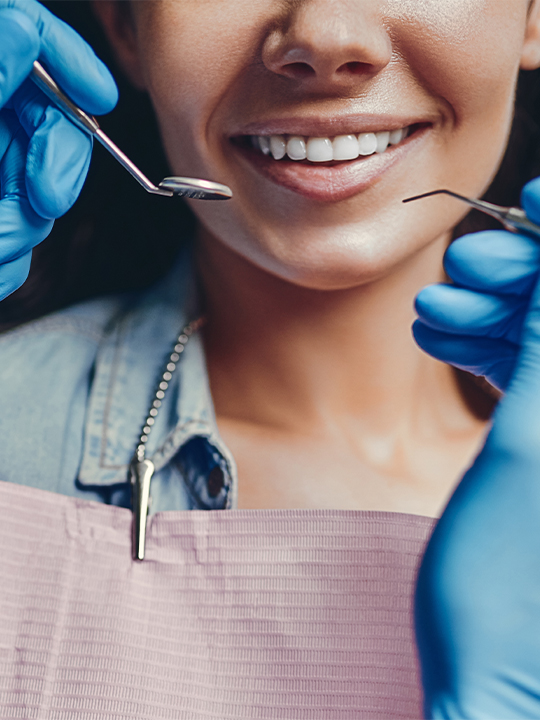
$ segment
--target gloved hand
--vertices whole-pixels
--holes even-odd
[[[482,232],[461,237],[452,243],[447,251],[444,263],[447,274],[453,279],[455,285],[435,285],[427,287],[419,293],[416,303],[419,320],[412,326],[417,343],[428,353],[441,360],[478,375],[484,376],[499,389],[505,390],[514,368],[520,345],[521,332],[529,301],[540,270],[540,243],[527,237],[499,230]],[[526,185],[522,194],[522,205],[531,219],[540,220],[540,178]]]
[[[415,617],[425,696],[425,717],[434,718],[493,720],[540,718],[540,283],[538,279],[540,252],[536,242],[501,231],[458,239],[447,258],[448,272],[464,287],[432,288],[422,292],[418,304],[422,319],[414,330],[423,347],[464,367],[473,367],[507,390],[497,409],[484,448],[459,485],[437,525],[421,565],[416,592]],[[522,202],[532,220],[540,223],[540,180],[526,186]]]
[[[0,300],[16,289],[26,280],[30,264],[31,249],[50,233],[54,219],[65,213],[77,198],[87,174],[92,148],[91,138],[76,127],[56,108],[47,99],[28,78],[34,61],[40,59],[67,94],[88,113],[99,114],[110,111],[117,102],[117,89],[112,77],[90,48],[75,31],[54,16],[35,0],[0,0]]]

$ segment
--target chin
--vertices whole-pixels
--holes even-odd
[[[342,208],[327,209],[324,215],[313,213],[291,218],[288,213],[262,218],[258,209],[232,204],[227,206],[208,204],[196,207],[204,230],[201,238],[214,259],[229,273],[254,268],[297,286],[321,291],[344,290],[367,285],[401,273],[406,267],[429,268],[429,273],[420,271],[425,284],[437,281],[441,275],[442,258],[449,241],[451,229],[462,217],[462,208],[458,205],[446,211],[435,202],[435,212],[423,213],[419,224],[418,208],[403,205],[398,200],[382,210],[372,206],[367,212],[364,203],[360,213],[353,207],[349,213],[362,216],[344,222]],[[404,193],[397,193],[400,200]]]
[[[262,258],[259,253],[251,255],[248,259],[266,271],[300,287],[321,291],[346,290],[370,284],[392,276],[411,258],[417,259],[418,253],[406,248],[406,245],[397,241],[393,243],[379,239],[358,243],[358,236],[348,242],[331,242],[307,243],[307,246],[280,247],[279,252],[273,251],[266,252]],[[440,267],[441,252],[437,256],[437,263]]]

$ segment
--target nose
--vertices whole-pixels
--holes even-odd
[[[278,26],[268,36],[263,47],[263,62],[270,71],[300,84],[305,90],[351,92],[357,86],[378,73],[388,65],[392,56],[392,43],[380,16],[381,0],[292,0],[287,11]]]

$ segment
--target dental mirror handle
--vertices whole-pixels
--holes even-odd
[[[85,112],[72,102],[63,92],[54,80],[37,60],[33,65],[31,78],[34,82],[60,110],[66,114],[71,121],[81,129],[94,136],[115,158],[147,191],[151,193],[172,197],[174,193],[156,187],[112,141],[101,129],[95,118]]]

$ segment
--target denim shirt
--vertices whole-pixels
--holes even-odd
[[[79,498],[130,507],[132,501],[127,472],[164,367],[182,327],[198,316],[190,252],[184,251],[168,276],[147,290],[93,300],[63,310],[0,335],[0,479]],[[146,456],[157,466],[151,488],[151,511],[236,508],[237,476],[233,458],[218,435],[200,333],[193,334],[176,368],[148,440]]]

